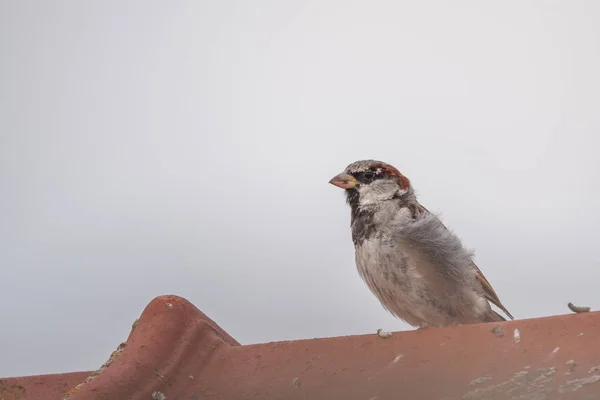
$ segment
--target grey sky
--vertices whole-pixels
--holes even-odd
[[[598,241],[600,190],[598,151],[600,126],[600,3],[595,1],[444,2],[382,1],[103,1],[0,1],[0,221],[0,377],[96,369],[128,334],[132,322],[152,298],[165,293],[185,296],[242,343],[367,333],[409,328],[386,313],[361,281],[355,269],[349,229],[349,212],[341,191],[326,182],[355,159],[376,158],[395,165],[412,180],[423,204],[441,217],[476,253],[476,261],[517,319],[568,312],[566,302],[600,308]]]

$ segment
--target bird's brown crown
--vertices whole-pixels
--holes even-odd
[[[393,166],[384,162],[375,160],[362,160],[351,163],[347,166],[344,172],[354,177],[358,183],[364,184],[368,184],[378,179],[394,179],[400,188],[406,190],[410,187],[410,180],[405,176],[400,173],[400,171]]]

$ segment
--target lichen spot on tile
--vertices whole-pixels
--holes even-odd
[[[551,359],[559,352],[560,348],[561,347],[557,347],[555,348],[554,348],[550,354],[549,353],[548,359]]]
[[[577,365],[575,360],[567,360],[565,364],[566,368],[566,372],[563,374],[567,375],[570,375],[574,370],[576,366]]]
[[[495,336],[499,338],[504,336],[504,330],[503,326],[499,325],[494,325],[490,330],[491,333]]]
[[[154,391],[152,394],[152,400],[168,400],[166,395],[159,391]]]
[[[403,354],[401,354],[397,355],[392,361],[392,364],[394,364],[400,361],[404,356]]]
[[[380,328],[378,329],[377,330],[377,335],[382,338],[388,338],[392,336],[392,333],[384,330]]]
[[[292,380],[292,385],[297,388],[301,388],[302,386],[302,382],[300,378],[296,377]]]
[[[599,371],[600,371],[600,365],[592,367],[588,370],[588,374],[593,374]]]
[[[513,337],[514,341],[515,345],[516,344],[520,343],[521,337],[519,329],[514,329]]]
[[[131,332],[133,332],[137,326],[138,322],[139,322],[139,318],[137,319],[133,322],[131,329]]]
[[[584,378],[575,379],[568,381],[564,384],[559,386],[558,391],[561,395],[568,392],[574,392],[588,385],[600,383],[600,375],[592,375],[592,376]]]
[[[482,376],[472,380],[469,384],[469,386],[475,386],[486,382],[490,380],[491,380],[491,376]]]

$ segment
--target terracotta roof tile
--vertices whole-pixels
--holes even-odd
[[[577,399],[600,398],[600,353],[596,350],[600,341],[600,313],[596,312],[508,322],[421,330],[395,333],[387,339],[376,334],[270,343],[242,346],[189,302],[177,296],[160,296],[147,306],[125,344],[120,344],[104,366],[94,374],[88,372],[1,379],[0,384],[0,399],[58,399],[64,396],[70,400],[95,399],[193,400],[200,399],[344,399],[377,400],[402,398],[411,399]]]

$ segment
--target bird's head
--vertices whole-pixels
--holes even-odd
[[[351,207],[368,207],[389,200],[413,193],[409,179],[404,176],[393,166],[383,162],[374,160],[361,160],[352,163],[346,167],[344,171],[333,178],[328,182],[340,188],[345,189],[347,200]]]

